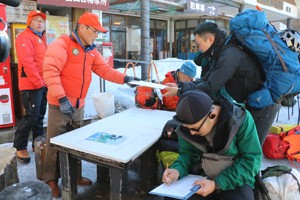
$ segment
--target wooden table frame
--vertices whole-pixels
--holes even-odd
[[[97,180],[102,183],[110,185],[110,200],[118,200],[125,199],[128,194],[128,165],[134,161],[126,163],[122,163],[107,159],[100,158],[96,156],[84,153],[68,148],[53,144],[50,145],[59,151],[60,165],[62,181],[61,180],[62,188],[62,200],[71,200],[76,198],[77,194],[77,182],[76,184],[77,176],[77,164],[78,160],[84,160],[93,163],[97,165]],[[142,170],[141,177],[141,187],[146,190],[146,192],[150,191],[156,183],[157,171],[156,160],[155,155],[156,145],[154,145],[138,157],[141,158],[141,166],[147,166],[147,170]]]

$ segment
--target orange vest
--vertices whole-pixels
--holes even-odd
[[[44,64],[44,77],[48,87],[47,99],[50,105],[59,105],[58,99],[66,96],[73,106],[80,108],[85,104],[85,99],[92,77],[92,72],[98,75],[102,78],[109,81],[120,84],[124,83],[125,74],[122,73],[110,67],[97,50],[96,48],[86,51],[83,48],[77,41],[74,31],[71,37],[67,35],[62,36],[50,44],[45,55]]]
[[[16,46],[16,51],[18,58],[18,82],[19,90],[33,90],[38,89],[45,86],[45,82],[43,78],[43,68],[44,56],[47,48],[46,41],[45,32],[42,38],[35,34],[32,30],[27,27],[26,29],[17,36],[15,44]]]

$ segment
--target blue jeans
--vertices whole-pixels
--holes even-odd
[[[27,149],[29,135],[32,130],[32,139],[33,137],[32,147],[34,147],[34,139],[39,136],[44,134],[43,127],[43,121],[46,110],[47,102],[46,95],[47,97],[47,88],[43,87],[37,90],[27,90],[21,91],[21,95],[22,103],[25,109],[25,113],[20,122],[15,133],[14,142],[14,147],[18,150],[23,150]]]

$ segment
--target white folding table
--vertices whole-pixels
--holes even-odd
[[[85,160],[97,164],[97,174],[99,178],[104,180],[109,173],[110,185],[110,199],[114,200],[118,199],[122,199],[122,195],[127,193],[127,167],[132,161],[139,157],[156,143],[160,137],[163,128],[166,122],[171,119],[175,114],[174,112],[158,110],[152,110],[137,108],[134,107],[122,112],[100,120],[56,137],[50,139],[51,146],[59,151],[60,157],[60,164],[62,180],[62,198],[67,200],[74,199],[77,194],[76,175],[77,166],[76,164],[77,160]],[[148,165],[154,165],[155,155],[152,155],[152,159]],[[151,176],[151,170],[150,172],[144,174],[146,178]]]

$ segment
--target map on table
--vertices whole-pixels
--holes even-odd
[[[127,138],[127,137],[120,135],[113,134],[102,132],[98,132],[92,135],[85,139],[87,140],[101,143],[108,144],[117,145],[123,143]]]

